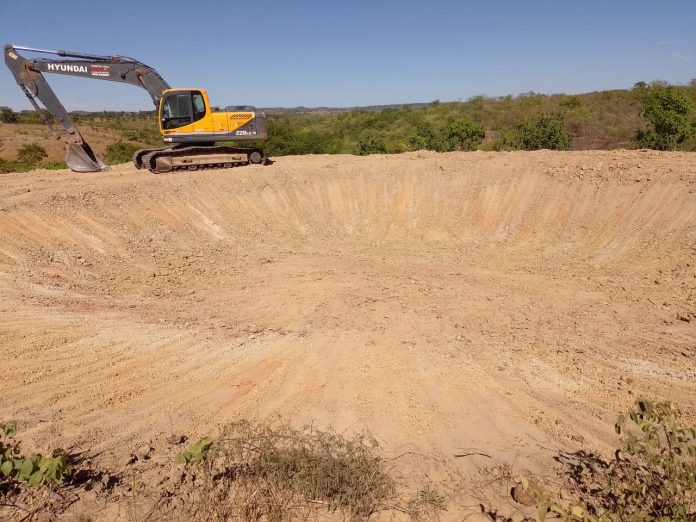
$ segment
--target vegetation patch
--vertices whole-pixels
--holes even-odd
[[[41,162],[47,158],[47,154],[44,147],[35,143],[30,143],[22,146],[18,151],[15,160],[5,160],[0,158],[0,173],[21,172],[26,172],[37,168],[41,166]]]
[[[30,520],[37,518],[50,520],[67,509],[77,498],[73,495],[62,495],[57,492],[73,479],[73,469],[68,460],[67,454],[61,449],[53,450],[49,457],[38,454],[24,455],[20,444],[16,437],[18,430],[16,421],[0,422],[0,519],[8,515],[11,519]]]
[[[569,521],[592,522],[614,522],[629,521],[652,522],[686,522],[696,520],[696,427],[685,426],[681,421],[681,413],[670,403],[638,400],[628,414],[619,416],[615,428],[621,439],[613,460],[607,461],[590,452],[563,453],[559,457],[567,472],[567,487],[576,501],[571,504],[565,503],[545,493],[529,481],[519,484],[520,492],[541,501],[538,516],[539,521],[554,518]]]
[[[42,163],[41,163],[40,167],[49,170],[57,170],[66,169],[68,168],[67,164],[63,161],[46,161]]]
[[[386,147],[383,141],[375,136],[371,133],[367,133],[361,137],[356,147],[355,154],[361,156],[372,154],[384,154],[387,152]]]
[[[349,437],[311,427],[298,428],[242,420],[225,426],[217,438],[204,437],[178,453],[171,465],[179,468],[178,478],[165,489],[159,481],[137,488],[145,509],[135,508],[137,513],[189,520],[281,521],[316,518],[332,513],[349,520],[365,520],[379,514],[419,521],[437,520],[453,505],[464,508],[460,500],[473,496],[480,499],[480,512],[491,520],[509,522],[516,520],[560,520],[570,522],[684,522],[696,520],[696,428],[683,425],[678,409],[668,403],[639,400],[627,414],[620,416],[615,426],[621,440],[613,458],[607,461],[587,450],[560,454],[557,459],[563,466],[566,481],[556,494],[540,479],[516,476],[510,467],[500,466],[482,484],[461,477],[453,482],[428,483],[409,496],[392,474],[392,460],[385,458],[374,438],[365,433]],[[0,423],[0,518],[7,513],[30,520],[37,514],[49,518],[67,513],[67,508],[79,499],[75,489],[87,487],[87,481],[95,478],[120,489],[112,491],[106,485],[99,502],[118,502],[124,493],[133,498],[133,489],[125,489],[131,481],[81,470],[82,478],[76,478],[65,454],[58,450],[49,457],[23,455],[16,439],[16,423]],[[489,498],[488,493],[497,485],[505,486],[521,519],[512,519],[500,497]],[[139,475],[148,469],[145,458],[130,471]]]
[[[558,113],[542,113],[542,114],[528,118],[517,127],[514,135],[515,148],[525,150],[540,150],[544,149],[555,150],[567,150],[571,143],[572,139],[565,127],[565,123],[562,114]]]
[[[645,98],[641,112],[648,122],[648,129],[636,131],[634,139],[640,147],[661,150],[675,150],[684,144],[688,138],[694,135],[694,124],[692,117],[694,103],[686,94],[671,86],[664,86],[658,85],[649,90]]]
[[[120,141],[107,146],[105,156],[106,161],[110,164],[119,164],[131,162],[135,152],[143,148],[140,144]]]
[[[178,457],[179,462],[185,462],[193,478],[191,483],[195,493],[195,500],[188,505],[190,517],[208,520],[292,520],[318,510],[343,513],[348,518],[363,519],[390,507],[396,492],[396,485],[383,458],[379,455],[379,447],[374,438],[364,433],[348,439],[330,431],[321,431],[311,427],[296,429],[286,425],[275,427],[265,424],[242,421],[226,425],[218,439],[211,443],[204,438]]]
[[[341,109],[275,109],[267,111],[268,140],[261,142],[244,142],[239,145],[262,147],[270,156],[347,153],[361,155],[405,152],[419,150],[447,151],[464,150],[608,149],[641,147],[662,150],[696,150],[696,125],[693,108],[696,103],[696,79],[686,86],[669,85],[664,82],[637,82],[632,89],[593,92],[579,95],[527,93],[497,97],[475,96],[463,101]],[[138,148],[163,146],[154,111],[122,112],[72,113],[76,126],[89,128],[93,131],[118,135],[121,139],[109,147],[106,155],[108,163],[127,163]],[[15,112],[7,107],[0,107],[0,122],[11,124],[39,124],[52,118],[45,110]],[[0,172],[29,170],[30,162],[0,160]],[[19,129],[16,134],[28,134],[27,130]]]

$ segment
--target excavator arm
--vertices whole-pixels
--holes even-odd
[[[79,172],[107,171],[109,167],[95,154],[76,128],[70,116],[44,77],[44,73],[52,73],[78,77],[127,83],[146,89],[157,108],[163,91],[171,88],[154,69],[134,59],[121,56],[103,56],[63,51],[54,51],[6,45],[4,51],[6,64],[13,74],[17,82],[39,114],[43,115],[38,99],[62,128],[56,128],[48,117],[44,121],[55,137],[64,142],[66,149],[66,163],[73,170]],[[18,54],[18,50],[54,55],[64,59],[54,60],[41,58],[27,59]]]

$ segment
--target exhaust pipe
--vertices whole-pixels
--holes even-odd
[[[66,146],[66,151],[65,162],[72,171],[79,172],[102,172],[111,170],[110,166],[103,161],[100,157],[95,154],[86,142],[81,144],[70,144]]]

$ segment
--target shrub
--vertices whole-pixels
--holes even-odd
[[[46,150],[42,146],[35,143],[23,145],[17,153],[17,161],[21,163],[25,163],[32,166],[38,165],[41,161],[47,157]]]
[[[128,142],[119,141],[110,145],[106,148],[106,161],[111,164],[119,164],[131,162],[134,154],[134,153],[142,148],[140,145]]]
[[[503,129],[494,143],[492,149],[498,151],[504,151],[519,150],[521,146],[518,133],[512,129]]]
[[[162,137],[155,123],[146,127],[142,127],[122,130],[120,132],[122,139],[126,141],[141,143],[154,147],[161,146],[162,142]]]
[[[475,150],[485,137],[485,130],[480,124],[468,118],[460,118],[449,122],[444,131],[444,135],[446,146],[446,150],[461,150],[466,151]]]
[[[528,118],[516,128],[517,140],[520,148],[524,150],[538,150],[542,149],[559,150],[565,150],[569,148],[571,142],[571,138],[565,127],[563,116],[557,113],[552,114],[541,113],[540,115]]]
[[[29,171],[35,168],[35,166],[25,162],[21,162],[16,160],[5,160],[0,158],[0,173],[25,172]]]
[[[19,119],[19,115],[10,108],[6,106],[0,106],[0,123],[18,123]]]
[[[384,461],[379,455],[377,442],[367,434],[347,438],[329,431],[321,431],[314,428],[295,429],[286,425],[277,427],[240,420],[224,428],[219,438],[210,444],[204,438],[188,451],[189,458],[179,457],[179,462],[188,462],[187,467],[195,475],[193,497],[196,501],[185,506],[192,511],[188,518],[224,520],[293,520],[321,508],[330,511],[340,511],[351,519],[366,518],[383,509],[388,509],[396,491],[396,484],[389,474]]]
[[[408,138],[408,142],[411,150],[433,150],[437,151],[443,149],[441,139],[436,132],[433,127],[429,122],[417,122],[415,130]]]
[[[679,411],[669,403],[638,400],[628,414],[620,416],[615,426],[617,433],[621,435],[621,447],[617,450],[613,461],[605,462],[597,456],[583,452],[570,455],[570,487],[581,504],[566,506],[559,502],[546,500],[539,513],[543,522],[548,510],[559,514],[563,520],[620,522],[626,520],[634,520],[644,522],[684,522],[696,520],[696,427],[689,427],[681,424]]]
[[[402,140],[392,140],[385,143],[386,154],[398,154],[406,152],[410,150],[409,145],[406,141]]]
[[[369,132],[361,137],[355,149],[355,154],[361,156],[372,154],[386,154],[386,147],[383,141]]]
[[[3,174],[13,172],[12,165],[13,167],[13,162],[0,158],[0,174]]]
[[[651,88],[642,106],[641,113],[648,122],[648,130],[639,130],[635,133],[634,140],[640,147],[661,150],[674,150],[680,145],[684,143],[691,133],[690,119],[693,111],[693,102],[682,92],[671,86],[658,85]]]

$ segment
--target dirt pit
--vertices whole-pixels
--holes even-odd
[[[414,153],[392,156],[323,156],[278,158],[274,165],[155,176],[126,165],[98,174],[45,171],[0,176],[0,419],[18,419],[28,448],[64,447],[89,453],[107,468],[126,459],[133,448],[181,433],[193,438],[214,433],[221,424],[241,418],[266,419],[278,415],[298,425],[310,423],[348,433],[366,428],[377,436],[386,452],[414,451],[451,457],[453,465],[465,471],[506,462],[535,474],[549,473],[558,449],[610,451],[614,443],[613,422],[638,396],[675,401],[692,421],[696,416],[696,170],[692,155],[638,151],[562,153]]]

